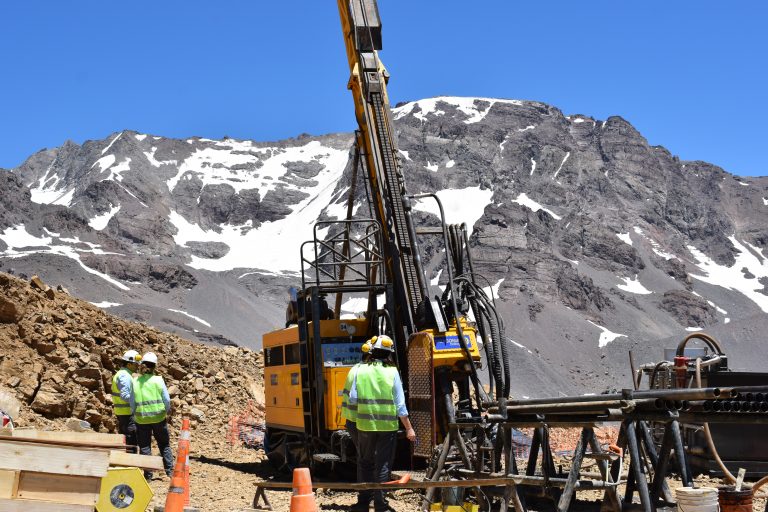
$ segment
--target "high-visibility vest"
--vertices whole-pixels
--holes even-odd
[[[395,367],[385,366],[380,362],[361,364],[356,374],[357,408],[357,428],[361,431],[379,431],[383,432],[396,431],[399,425],[396,405],[394,399],[394,383],[398,373]]]
[[[350,369],[346,379],[343,391],[341,410],[341,418],[354,422],[357,422],[357,404],[349,404],[350,392],[355,381],[355,377],[359,368],[363,363],[358,363]]]
[[[165,386],[163,379],[159,376],[151,374],[143,374],[134,381],[134,396],[136,407],[134,417],[136,423],[141,424],[152,424],[159,423],[166,419],[166,411],[165,404],[162,398],[162,391]]]
[[[126,375],[132,383],[133,378],[130,372],[126,368],[122,368],[113,376],[111,390],[114,414],[118,416],[131,416],[131,411],[130,404],[121,398],[120,391],[118,387],[118,378],[122,375]]]

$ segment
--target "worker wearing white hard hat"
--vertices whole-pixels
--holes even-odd
[[[134,408],[133,374],[137,372],[141,355],[135,350],[128,350],[121,357],[117,358],[119,368],[112,378],[111,390],[113,409],[118,421],[118,432],[126,437],[127,451],[134,451],[137,444],[136,427],[132,412]]]
[[[401,421],[406,433],[406,437],[413,443],[417,437],[409,420],[401,378],[394,362],[395,343],[388,335],[380,335],[372,337],[361,347],[368,360],[358,365],[351,382],[347,381],[344,392],[348,410],[354,411],[356,447],[358,454],[358,480],[362,482],[382,483],[390,480],[390,474],[395,452],[398,428]],[[350,510],[355,511],[368,511],[372,500],[375,512],[383,512],[391,510],[381,491],[364,490],[359,493],[357,502]]]
[[[141,357],[142,373],[134,382],[135,394],[135,401],[134,416],[137,427],[137,435],[139,448],[141,455],[151,455],[151,442],[154,437],[162,456],[165,472],[169,477],[172,473],[174,464],[166,418],[171,409],[170,397],[165,383],[162,377],[155,374],[158,361],[157,355],[151,351]],[[153,476],[150,471],[145,471],[145,478],[149,479]]]

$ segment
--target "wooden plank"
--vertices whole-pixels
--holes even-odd
[[[19,471],[4,470],[0,470],[0,498],[12,499],[16,497],[19,480]]]
[[[131,467],[136,467],[147,470],[164,470],[162,457],[158,456],[140,455],[117,450],[110,451],[109,462],[110,466]]]
[[[53,444],[65,444],[75,446],[116,447],[125,446],[125,436],[118,434],[112,434],[93,432],[66,432],[46,431],[27,429],[17,429],[13,430],[6,428],[0,430],[0,437],[12,437],[19,440],[36,440]]]
[[[50,503],[38,501],[22,500],[12,500],[0,498],[0,509],[4,512],[93,512],[95,507],[86,505],[73,505]]]
[[[4,469],[72,475],[99,477],[106,476],[109,465],[109,450],[81,449],[67,447],[10,441],[5,439],[0,439],[0,469]]]
[[[23,471],[19,480],[17,496],[20,499],[34,500],[74,505],[86,505],[95,506],[98,500],[101,484],[101,479],[97,477],[89,477],[65,475],[56,475],[45,473],[28,472]]]

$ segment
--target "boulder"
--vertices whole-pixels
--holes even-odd
[[[189,409],[188,414],[192,419],[199,421],[203,421],[205,418],[205,413],[201,410],[199,408],[193,407]]]
[[[75,371],[71,374],[74,381],[90,390],[96,390],[101,384],[102,379],[100,370],[97,368],[82,368]]]
[[[86,432],[92,430],[91,424],[87,421],[76,418],[69,418],[66,422],[67,429],[76,432]]]
[[[32,410],[49,418],[66,417],[71,415],[73,404],[73,399],[64,392],[60,391],[49,382],[45,382],[41,387],[36,394],[31,406]]]
[[[25,308],[15,302],[4,296],[0,295],[0,323],[18,323],[23,317],[25,313]]]

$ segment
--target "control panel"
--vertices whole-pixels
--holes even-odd
[[[361,343],[357,342],[351,343],[327,343],[322,345],[322,354],[325,367],[342,366],[352,366],[360,362],[362,358]]]

